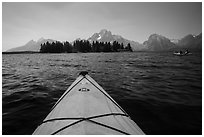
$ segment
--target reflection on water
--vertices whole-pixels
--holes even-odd
[[[85,70],[121,105],[146,134],[201,134],[202,128],[202,62],[201,53],[195,53],[190,56],[175,56],[168,52],[162,53],[136,52],[134,53],[76,53],[66,54],[23,54],[3,55],[2,63],[2,102],[3,106],[2,110],[3,134],[31,134],[37,126],[46,116],[53,105],[64,92],[77,77],[80,71]]]

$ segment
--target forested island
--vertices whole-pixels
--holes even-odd
[[[69,43],[68,41],[64,42],[63,43],[58,41],[50,43],[48,42],[41,44],[40,53],[75,53],[80,52],[84,53],[91,52],[117,52],[128,51],[132,52],[133,51],[130,45],[130,43],[127,44],[127,46],[124,46],[122,42],[121,44],[116,41],[112,42],[114,43],[108,42],[102,42],[94,41],[91,43],[87,40],[77,40],[72,43],[74,44]]]

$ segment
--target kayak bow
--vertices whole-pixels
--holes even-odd
[[[76,134],[80,135],[96,134],[94,135],[105,134],[119,134],[117,135],[124,134],[144,134],[142,130],[139,127],[130,117],[108,94],[100,85],[89,76],[87,72],[81,72],[79,76],[71,85],[55,104],[48,115],[40,125],[36,129],[33,134],[40,134],[53,135],[57,134],[68,135],[72,135]]]

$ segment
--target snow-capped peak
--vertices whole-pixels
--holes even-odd
[[[105,29],[103,29],[98,33],[103,34],[104,34],[109,31]]]
[[[112,36],[111,32],[105,29],[103,29],[98,33],[102,36],[100,37],[105,37],[103,36],[107,37]]]
[[[99,40],[101,39],[101,35],[99,33],[99,37],[96,39]]]

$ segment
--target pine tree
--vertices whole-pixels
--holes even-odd
[[[127,50],[132,52],[133,51],[130,45],[130,43],[128,43],[126,48],[124,49],[128,49]]]

